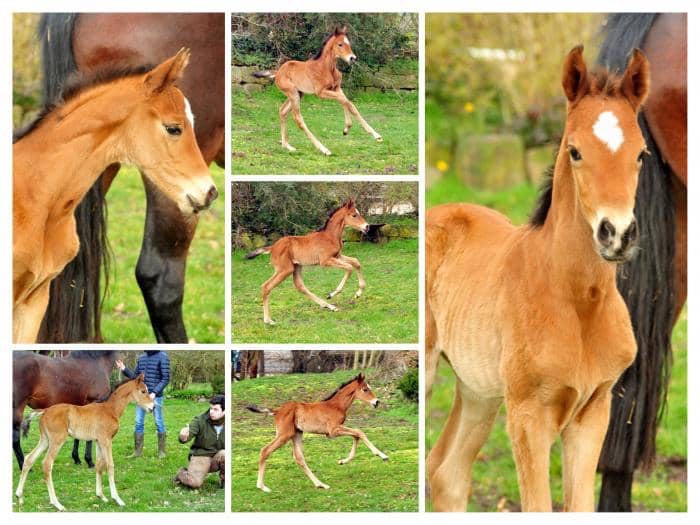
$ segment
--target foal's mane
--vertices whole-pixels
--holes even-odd
[[[333,209],[328,213],[327,218],[323,226],[322,226],[316,230],[318,232],[325,231],[329,224],[332,218],[339,210],[345,206],[345,203],[342,203],[342,204]]]
[[[333,38],[341,34],[347,34],[345,33],[336,33],[336,30],[333,30],[323,41],[321,45],[319,50],[313,58],[312,60],[316,60],[320,59],[322,55],[327,43]]]
[[[355,381],[357,381],[359,376],[356,376],[338,386],[335,391],[334,391],[322,400],[327,401],[333,398],[336,394],[345,387]]]
[[[117,351],[111,350],[107,351],[99,350],[75,350],[70,352],[67,357],[78,359],[88,359],[90,360],[99,359],[103,357],[114,357]]]
[[[76,73],[70,76],[65,83],[59,95],[53,100],[46,103],[34,120],[18,130],[13,132],[13,143],[25,137],[38,128],[45,118],[53,112],[81,94],[90,89],[121,79],[142,75],[151,70],[154,66],[148,65],[133,66],[119,65],[101,69],[89,74]]]
[[[621,76],[606,69],[598,66],[592,73],[589,73],[586,84],[587,90],[580,95],[579,99],[586,95],[597,96],[608,98],[614,98],[623,97],[621,90]],[[553,165],[547,169],[547,173],[540,189],[538,200],[534,210],[531,215],[529,221],[530,226],[537,228],[542,227],[546,220],[552,202],[553,180]],[[556,155],[555,160],[554,164],[556,164]]]
[[[114,387],[107,396],[103,398],[96,401],[95,402],[99,403],[103,403],[107,401],[122,387],[128,383],[137,379],[135,378],[126,378],[116,385]]]

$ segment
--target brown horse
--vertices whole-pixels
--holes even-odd
[[[110,392],[110,373],[113,368],[117,352],[111,351],[80,350],[71,352],[67,357],[55,358],[28,351],[13,351],[12,402],[13,448],[19,468],[22,469],[24,458],[20,443],[20,430],[26,405],[33,409],[43,409],[58,403],[68,403],[76,405],[82,405],[106,398]],[[93,466],[91,450],[91,442],[87,442],[85,452],[85,459],[89,467]],[[73,459],[76,464],[80,463],[78,451],[79,440],[75,440],[73,452]]]
[[[66,510],[57,499],[52,480],[52,467],[56,456],[69,435],[79,439],[97,441],[96,486],[96,496],[106,502],[102,487],[102,475],[106,469],[108,474],[111,496],[120,507],[125,505],[118,494],[114,477],[114,464],[112,456],[112,441],[119,429],[119,420],[127,405],[132,401],[147,411],[152,411],[155,405],[144,382],[144,374],[142,373],[136,378],[125,382],[118,386],[106,401],[80,406],[62,403],[54,405],[42,411],[34,412],[31,417],[42,416],[40,422],[40,439],[38,444],[28,455],[24,464],[16,492],[20,506],[23,502],[23,488],[30,470],[40,455],[48,449],[43,462],[43,470],[48,489],[51,504],[61,511]]]
[[[602,70],[589,75],[579,46],[570,52],[564,63],[562,83],[568,102],[566,125],[553,174],[551,204],[541,223],[517,228],[495,211],[475,205],[447,205],[430,209],[427,220],[426,349],[426,372],[428,392],[434,380],[440,353],[447,357],[458,379],[453,409],[438,441],[430,453],[427,467],[434,507],[441,511],[465,511],[470,491],[472,465],[490,430],[503,400],[507,407],[507,426],[515,459],[523,511],[552,511],[548,466],[551,446],[559,434],[563,440],[564,508],[571,511],[594,511],[594,474],[609,421],[612,385],[635,358],[636,345],[628,311],[616,285],[616,265],[630,259],[636,251],[637,227],[633,212],[638,174],[647,150],[637,122],[637,113],[649,90],[649,65],[641,52],[635,49],[621,77]]]
[[[15,343],[35,343],[48,302],[50,282],[77,253],[79,248],[74,211],[83,197],[107,166],[117,162],[134,164],[175,203],[183,214],[191,216],[204,209],[216,198],[217,192],[194,137],[192,114],[187,100],[173,84],[181,77],[189,59],[189,51],[183,49],[151,71],[101,77],[64,93],[64,103],[50,109],[16,141],[13,147],[13,287],[14,300],[13,339]]]
[[[276,86],[288,97],[279,109],[282,146],[289,151],[297,151],[288,141],[286,123],[290,110],[298,126],[307,136],[317,149],[326,155],[331,155],[330,151],[317,139],[307,127],[300,112],[301,94],[314,94],[323,99],[335,100],[343,107],[345,120],[343,134],[347,135],[352,124],[352,116],[356,119],[367,133],[380,143],[384,139],[366,122],[352,102],[347,98],[341,88],[342,74],[337,67],[336,61],[340,59],[351,65],[358,60],[353,52],[347,34],[347,27],[336,28],[323,42],[320,50],[314,58],[306,61],[286,61],[277,71],[261,71],[253,73],[255,77],[274,79]]]
[[[276,438],[260,451],[257,487],[265,492],[271,491],[264,483],[265,463],[271,454],[290,440],[293,440],[293,451],[294,459],[316,488],[330,489],[328,485],[320,481],[307,466],[303,452],[303,432],[325,435],[330,438],[341,436],[351,436],[353,440],[351,451],[346,458],[338,460],[339,465],[346,464],[355,457],[358,442],[362,440],[372,453],[386,461],[388,457],[371,443],[363,431],[343,426],[349,409],[355,399],[362,400],[377,409],[379,402],[362,374],[342,384],[332,393],[320,402],[307,403],[301,402],[288,402],[275,409],[260,408],[253,405],[246,407],[253,412],[273,415],[276,432]]]
[[[340,253],[343,246],[342,235],[345,228],[350,227],[365,233],[369,230],[369,225],[356,208],[354,200],[350,199],[339,207],[331,211],[325,225],[317,231],[303,236],[287,236],[280,239],[272,245],[255,250],[247,254],[246,258],[251,259],[261,254],[270,253],[275,272],[262,286],[264,322],[268,324],[275,324],[270,317],[269,306],[269,293],[292,273],[295,288],[323,308],[338,311],[337,307],[319,298],[307,289],[302,279],[302,268],[306,265],[316,265],[340,268],[345,270],[345,274],[336,289],[328,294],[329,299],[341,292],[354,269],[357,273],[359,284],[355,297],[359,299],[365,287],[365,282],[361,273],[361,263],[355,258],[345,256]]]

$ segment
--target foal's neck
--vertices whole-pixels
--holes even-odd
[[[347,411],[354,401],[355,397],[355,389],[348,393],[348,388],[344,387],[337,392],[328,402],[328,403],[333,405],[343,410],[343,411]]]
[[[344,215],[341,213],[337,213],[330,218],[326,227],[325,231],[335,242],[342,243],[342,236],[344,228]]]
[[[123,388],[119,388],[114,391],[107,401],[103,403],[105,405],[111,410],[117,419],[119,419],[125,410],[130,401],[130,393]]]

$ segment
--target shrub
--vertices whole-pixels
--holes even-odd
[[[222,395],[225,391],[225,379],[223,374],[213,376],[210,380],[211,389],[213,394],[221,393]]]
[[[397,385],[406,398],[417,403],[419,395],[419,379],[418,368],[413,368],[406,372]]]

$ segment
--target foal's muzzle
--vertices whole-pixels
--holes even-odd
[[[218,196],[218,192],[215,186],[213,184],[209,189],[205,195],[203,200],[199,201],[192,196],[191,194],[187,194],[188,201],[192,207],[192,209],[195,214],[200,212],[209,208],[211,204]]]
[[[355,64],[357,61],[357,59],[356,55],[350,55],[347,60],[347,62],[351,65]]]
[[[626,262],[632,259],[636,253],[638,237],[638,227],[635,217],[625,227],[615,226],[608,218],[604,218],[600,221],[596,232],[595,237],[600,255],[607,261],[621,263]]]
[[[371,406],[372,404],[373,408],[377,408],[379,405],[379,401],[380,400],[376,399],[372,401],[371,402]]]

